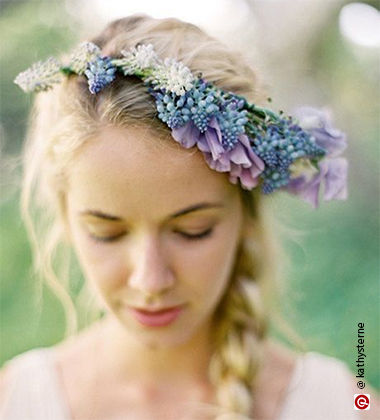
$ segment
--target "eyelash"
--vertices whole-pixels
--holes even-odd
[[[183,232],[177,232],[188,240],[199,240],[210,236],[213,230],[213,228],[210,228],[198,234],[187,234]]]
[[[191,241],[200,240],[209,237],[213,231],[213,227],[208,229],[198,234],[187,234],[183,232],[177,231],[174,232],[177,233],[184,237],[187,240]],[[90,234],[89,233],[90,238],[96,241],[101,242],[114,242],[119,238],[124,235],[122,234],[111,237],[100,237]]]

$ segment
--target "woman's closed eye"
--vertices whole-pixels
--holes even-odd
[[[90,238],[96,241],[101,242],[111,242],[115,241],[120,238],[124,236],[125,234],[124,232],[116,234],[116,235],[107,236],[99,235],[89,232],[88,234]]]
[[[174,231],[179,234],[185,238],[189,240],[195,240],[205,238],[210,236],[213,230],[213,227],[211,227],[198,233],[189,233],[181,231]]]
[[[188,240],[198,240],[209,237],[213,230],[213,226],[207,229],[200,232],[187,232],[176,230],[173,232]],[[103,242],[113,242],[123,237],[128,232],[123,232],[113,235],[99,235],[89,232],[90,238],[96,241]]]

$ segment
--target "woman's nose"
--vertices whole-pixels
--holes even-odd
[[[145,295],[159,295],[171,288],[172,288],[175,282],[174,275],[167,263],[161,252],[159,239],[150,237],[142,239],[141,244],[135,255],[135,261],[132,261],[132,268],[129,280],[129,286],[139,291]]]

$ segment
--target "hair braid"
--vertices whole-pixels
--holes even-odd
[[[251,277],[237,275],[231,283],[219,308],[215,315],[217,321],[215,325],[215,352],[211,360],[209,371],[210,379],[216,390],[216,397],[219,404],[229,412],[248,416],[252,415],[253,395],[253,389],[261,359],[262,349],[261,344],[267,330],[267,324],[262,305],[258,283]]]

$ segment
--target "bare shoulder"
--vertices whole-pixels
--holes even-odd
[[[285,394],[295,368],[297,357],[297,353],[289,349],[283,345],[273,340],[266,340],[264,344],[264,353],[263,362],[258,374],[256,385],[254,391],[254,404],[257,418],[268,420],[274,419],[280,410],[284,400]],[[275,382],[272,378],[276,378]]]

